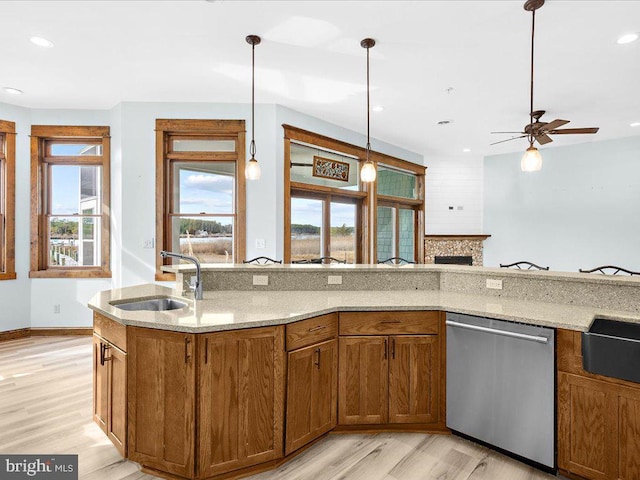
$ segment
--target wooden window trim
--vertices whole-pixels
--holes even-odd
[[[30,278],[111,278],[110,263],[110,128],[102,126],[60,126],[32,125],[31,132],[31,232]],[[102,203],[100,216],[101,220],[101,266],[57,267],[48,265],[48,246],[45,204],[45,195],[48,195],[47,170],[50,164],[81,165],[97,165],[102,167],[101,181]],[[73,157],[59,156],[47,156],[47,142],[54,140],[68,143],[80,141],[100,141],[102,146],[102,156]]]
[[[167,195],[170,179],[169,169],[172,160],[201,161],[235,161],[235,195],[234,262],[240,264],[245,257],[246,245],[246,183],[244,171],[245,167],[246,129],[244,120],[178,119],[156,119],[156,266],[155,277],[156,281],[175,281],[175,274],[161,271],[164,264],[160,253],[167,245],[167,236],[166,227],[171,215],[171,198]],[[191,139],[200,135],[203,139],[232,140],[236,142],[236,152],[172,152],[171,141],[175,139]]]
[[[4,206],[3,210],[0,213],[0,221],[4,221],[4,228],[1,230],[3,234],[0,239],[3,243],[4,247],[0,249],[0,280],[12,280],[17,278],[15,267],[15,142],[15,122],[0,120],[0,133],[4,137],[2,157],[3,167],[1,170],[3,176],[0,180],[3,186],[4,198],[0,199]]]
[[[362,185],[360,191],[356,192],[321,186],[309,185],[290,181],[290,150],[292,142],[315,146],[356,157],[363,163],[366,156],[365,148],[283,123],[284,137],[284,240],[283,257],[285,262],[291,262],[291,196],[302,196],[312,192],[364,198],[358,212],[360,237],[357,241],[362,260],[373,264],[377,263],[377,207],[379,201],[400,203],[405,208],[411,208],[416,211],[415,236],[415,262],[424,264],[424,219],[425,179],[426,167],[382,153],[374,151],[370,151],[370,159],[376,167],[379,165],[405,171],[416,175],[417,199],[377,195],[377,182]]]

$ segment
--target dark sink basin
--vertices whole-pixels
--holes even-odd
[[[167,297],[163,297],[161,298],[156,298],[117,304],[112,304],[117,308],[129,311],[164,311],[180,309],[186,307],[186,303]]]
[[[582,343],[583,365],[584,369],[589,372],[627,380],[640,383],[640,324],[630,323],[612,320],[596,318],[588,331],[582,333]]]

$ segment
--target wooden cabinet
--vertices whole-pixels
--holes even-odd
[[[334,428],[337,423],[337,367],[338,357],[337,340],[333,339],[320,343],[311,345],[288,353],[286,432],[285,454],[289,454]]]
[[[438,335],[441,316],[439,312],[360,312],[340,314],[339,364],[339,396],[338,421],[340,425],[401,424],[434,424],[445,421],[441,412],[441,397],[444,393],[444,378],[440,371],[443,336]],[[394,335],[378,335],[385,332]]]
[[[113,322],[113,331],[105,330],[99,331],[112,339],[106,338],[96,334],[93,335],[93,419],[107,435],[122,456],[126,456],[127,442],[127,355],[116,343],[126,347],[126,343],[122,342],[115,330],[120,331],[118,327],[124,327],[104,317],[99,317],[96,322],[105,325]]]
[[[266,462],[282,457],[283,453],[284,371],[284,327],[266,327],[200,335],[198,339],[199,359],[199,391],[198,395],[199,415],[199,435],[198,477],[203,478]]]
[[[193,479],[195,472],[194,454],[195,450],[195,385],[194,335],[167,331],[133,327],[127,327],[127,339],[129,350],[128,383],[129,459],[140,463],[147,468]]]
[[[628,480],[640,478],[640,384],[587,373],[582,368],[580,332],[558,330],[558,467],[563,471],[592,480]]]

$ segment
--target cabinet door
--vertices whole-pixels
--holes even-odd
[[[285,454],[289,454],[335,427],[337,420],[337,340],[333,339],[288,353],[286,433]]]
[[[340,425],[359,424],[380,424],[387,423],[388,403],[388,336],[346,336],[339,339],[339,395],[338,420]]]
[[[618,399],[616,393],[612,392],[608,383],[575,375],[559,372],[558,377],[558,467],[593,480],[617,479],[618,445]]]
[[[107,365],[102,361],[105,342],[98,336],[94,334],[93,337],[93,420],[106,434],[108,421],[108,369]]]
[[[284,327],[267,327],[203,335],[199,339],[199,420],[199,477],[207,477],[262,463],[281,457],[283,452],[284,378]]]
[[[389,383],[389,423],[431,423],[438,422],[440,365],[439,340],[438,336],[392,336],[390,340]]]
[[[640,479],[640,389],[631,389],[625,388],[618,398],[619,412],[619,469],[618,478],[622,480]]]
[[[144,328],[128,327],[128,407],[129,419],[128,442],[129,459],[153,469],[189,478],[194,475],[195,369],[193,355],[193,335]]]
[[[126,455],[126,432],[127,409],[126,400],[127,358],[126,354],[116,347],[110,345],[106,352],[106,360],[108,363],[108,383],[109,387],[108,410],[109,411],[107,429],[108,436],[119,452],[124,458]]]

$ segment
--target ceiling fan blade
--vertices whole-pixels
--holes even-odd
[[[506,142],[513,140],[527,137],[527,135],[523,135],[518,137],[513,137],[509,139],[504,140],[492,143],[489,145],[494,145]]]
[[[557,130],[546,131],[547,134],[555,135],[556,134],[593,134],[598,133],[599,127],[595,127],[591,128],[576,128]]]
[[[546,131],[553,130],[561,126],[568,124],[569,122],[568,120],[556,119],[544,125],[543,129]]]
[[[513,131],[501,131],[497,132],[489,132],[492,134],[524,134],[527,132]]]
[[[541,134],[535,137],[536,141],[541,145],[544,145],[552,142],[553,141],[551,137],[550,137],[544,133]]]

